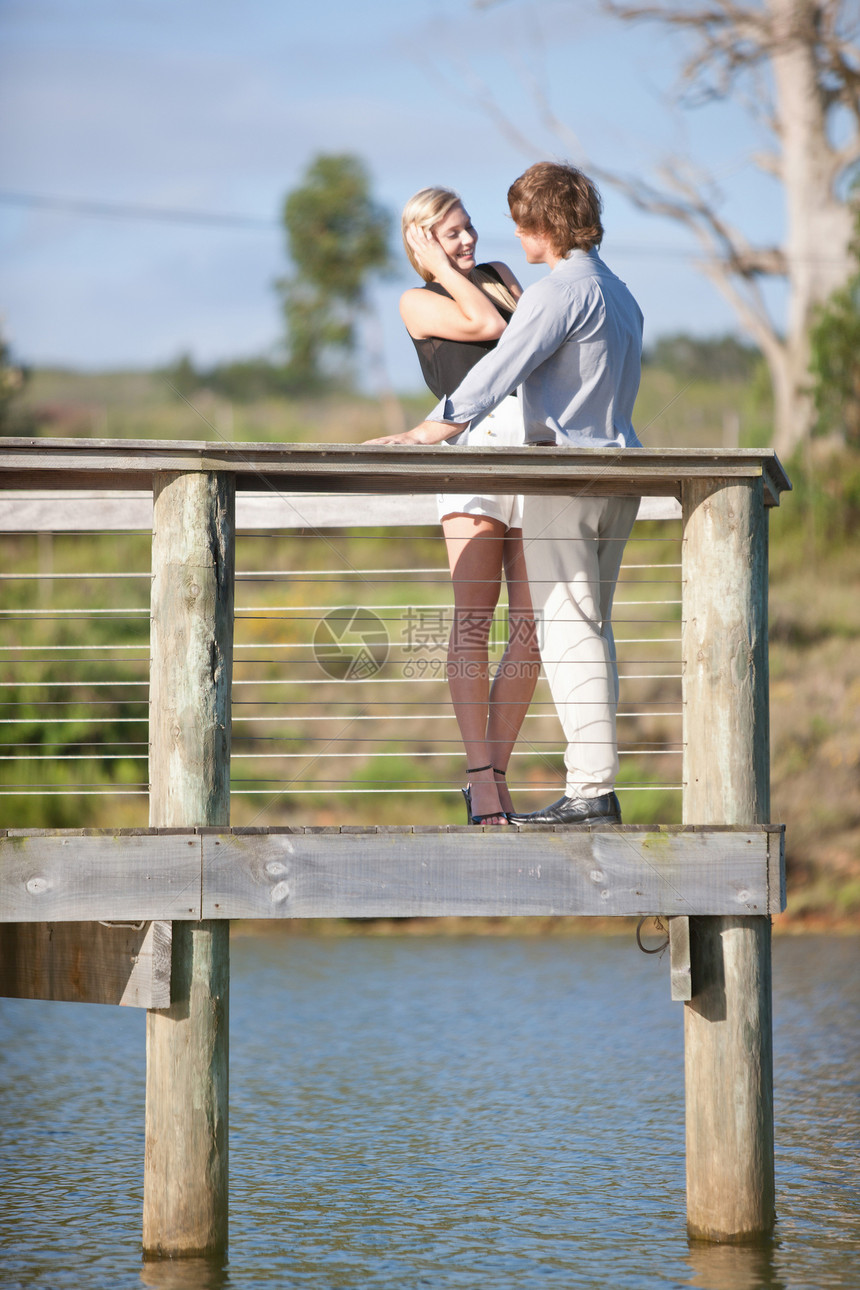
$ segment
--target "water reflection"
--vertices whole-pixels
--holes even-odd
[[[688,1284],[698,1290],[786,1290],[786,1281],[777,1269],[775,1262],[776,1245],[772,1240],[752,1245],[710,1244],[702,1242],[691,1242],[688,1256],[692,1277]]]
[[[223,1259],[194,1258],[153,1260],[144,1262],[140,1275],[142,1285],[160,1290],[220,1290],[229,1285],[228,1273]]]

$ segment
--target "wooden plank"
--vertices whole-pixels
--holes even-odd
[[[768,911],[767,835],[738,833],[673,835],[664,833],[630,834],[619,831],[529,830],[401,834],[284,835],[203,837],[203,917],[262,918],[457,916],[538,916],[568,914],[603,916]]]
[[[167,835],[140,833],[113,835],[11,833],[0,840],[0,922],[78,922],[84,920],[108,920],[195,919],[201,917],[201,843],[193,834]]]
[[[674,467],[618,471],[611,475],[594,463],[583,469],[570,463],[522,462],[507,460],[499,462],[454,460],[454,452],[469,453],[470,449],[452,449],[441,459],[410,462],[327,462],[293,463],[281,469],[279,462],[251,472],[235,467],[237,490],[284,489],[316,492],[322,485],[339,494],[378,492],[384,494],[428,493],[472,491],[494,493],[576,494],[582,496],[640,496],[644,494],[677,497],[679,493],[678,475]],[[51,465],[0,469],[0,487],[22,490],[40,487],[97,489],[108,473],[112,488],[139,490],[152,476],[175,468],[167,458],[151,465],[118,460],[96,467],[66,459]],[[198,464],[188,460],[178,464],[183,473],[212,473],[208,460]],[[746,479],[750,471],[745,468],[726,472]],[[228,461],[218,473],[226,473],[234,468]],[[700,473],[703,478],[713,478],[703,467]]]
[[[617,916],[777,912],[780,887],[773,883],[773,854],[778,851],[773,828],[648,830],[633,826],[591,831],[532,826],[519,830],[448,828],[415,830],[275,830],[260,832],[208,830],[202,833],[46,835],[0,839],[0,892],[8,921],[71,921],[84,904],[88,915],[132,921],[144,917],[195,919],[261,918],[533,915],[564,914]]]
[[[39,489],[35,490],[7,491],[0,493],[0,532],[65,532],[152,531],[152,490],[129,490],[121,493],[106,490],[89,493]]]
[[[769,908],[774,912],[782,912],[786,907],[787,902],[786,879],[785,850],[785,829],[769,834],[768,844],[769,854],[768,864],[769,880]]]
[[[149,925],[132,974],[120,1001],[121,1005],[142,1007],[148,1009],[169,1007],[171,1002],[171,981],[173,924],[169,921],[153,921]],[[144,988],[148,980],[152,985],[148,990]]]
[[[3,997],[109,1004],[146,1008],[165,1007],[170,1003],[171,924],[159,922],[108,925],[98,922],[70,922],[66,923],[5,923],[0,929],[0,993]]]
[[[790,483],[774,453],[755,450],[727,452],[637,449],[590,450],[555,447],[490,448],[423,446],[186,443],[149,440],[6,439],[0,451],[0,478],[4,487],[21,489],[54,486],[64,488],[96,487],[100,476],[108,475],[111,489],[141,487],[157,473],[220,472],[235,474],[238,488],[259,492],[263,487],[318,490],[323,481],[331,491],[417,493],[457,490],[457,482],[468,480],[471,487],[493,491],[558,493],[576,485],[577,491],[597,495],[677,495],[681,480],[695,478],[768,478],[767,503],[775,502]]]
[[[671,981],[671,1000],[676,1001],[688,1001],[692,995],[690,948],[690,919],[685,916],[669,918],[670,977]]]
[[[316,529],[377,526],[403,527],[433,525],[439,523],[435,495],[305,493],[242,493],[236,498],[236,532],[309,528]],[[151,531],[153,510],[151,491],[131,491],[121,494],[69,492],[0,492],[0,532],[84,532]],[[673,497],[641,497],[637,519],[648,521],[681,519],[681,503]]]
[[[722,450],[677,448],[576,448],[560,445],[486,447],[439,445],[382,446],[366,444],[319,444],[272,442],[181,441],[177,440],[7,437],[3,439],[0,470],[33,462],[53,468],[60,460],[69,465],[89,463],[98,470],[121,468],[125,459],[134,470],[159,471],[205,470],[254,472],[262,467],[289,470],[295,464],[316,462],[324,470],[338,464],[386,460],[419,462],[443,454],[470,461],[498,458],[550,462],[556,460],[597,464],[603,469],[628,463],[635,467],[670,463],[681,480],[690,472],[719,478],[740,470],[749,478],[759,477],[764,467],[787,488],[791,486],[773,450],[749,449]]]

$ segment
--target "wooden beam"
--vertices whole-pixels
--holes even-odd
[[[126,831],[121,834],[49,833],[10,830],[0,841],[0,919],[4,922],[78,922],[85,920],[198,919],[201,915],[201,841],[190,832]]]
[[[242,533],[256,530],[315,529],[379,526],[397,527],[436,525],[439,519],[435,495],[304,493],[247,493],[239,494],[236,505],[236,531]],[[78,532],[151,531],[153,508],[151,492],[141,490],[115,493],[32,490],[0,493],[0,532]],[[673,520],[682,518],[680,502],[673,497],[641,497],[637,520]]]
[[[782,830],[772,826],[743,829],[664,828],[658,831],[634,826],[588,830],[533,825],[523,829],[409,828],[277,829],[257,831],[209,829],[193,833],[35,835],[0,838],[0,894],[6,917],[20,921],[55,921],[87,915],[130,920],[145,916],[182,920],[250,918],[375,917],[550,915],[619,916],[768,913],[783,908],[779,876]],[[157,887],[163,885],[163,904],[159,906]]]
[[[575,487],[578,495],[638,495],[677,496],[684,479],[768,479],[763,501],[774,505],[790,482],[773,452],[754,450],[723,451],[668,449],[591,450],[556,447],[482,448],[467,447],[213,443],[140,440],[46,439],[7,438],[0,452],[0,485],[11,489],[108,487],[112,489],[145,487],[156,473],[214,472],[234,474],[238,490],[318,491],[322,487],[337,492],[428,493],[457,490],[462,481],[477,490],[558,494]]]
[[[669,919],[670,979],[671,1000],[687,1002],[692,996],[690,949],[690,921],[688,916],[677,916]]]
[[[109,1004],[147,1008],[164,1008],[170,1003],[171,924],[150,922],[124,923],[80,922],[32,923],[4,923],[0,930],[0,996],[32,999]]]
[[[203,837],[204,917],[293,917],[517,916],[567,914],[606,916],[725,911],[764,912],[768,909],[767,834],[631,833],[609,829],[583,833],[568,829],[546,830],[488,830],[477,836],[472,829],[402,833],[394,831]]]

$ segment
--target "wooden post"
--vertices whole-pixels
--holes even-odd
[[[684,549],[683,555],[684,823],[737,825],[769,822],[769,747],[767,621],[767,523],[762,480],[686,480],[683,485]],[[687,1204],[689,1235],[716,1241],[736,1241],[772,1230],[774,1219],[774,1189],[770,929],[769,917],[697,917],[690,921],[692,997],[685,1005]]]
[[[150,827],[171,827],[229,825],[230,696],[232,673],[235,505],[235,477],[229,473],[156,474],[154,488],[150,717]],[[229,921],[173,922],[172,1003],[168,1009],[148,1012],[143,1247],[147,1258],[221,1253],[227,1246]]]

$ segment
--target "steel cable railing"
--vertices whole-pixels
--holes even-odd
[[[326,532],[279,530],[238,535],[233,704],[232,815],[234,824],[460,822],[458,785],[463,781],[463,753],[447,687],[445,658],[452,604],[451,585],[439,528],[377,529]],[[0,582],[0,818],[6,827],[46,824],[146,825],[150,534],[62,534],[46,553],[45,537],[3,535],[9,559]],[[625,818],[680,819],[681,759],[680,625],[680,523],[656,520],[633,535],[616,593],[614,618],[621,684],[618,730]],[[525,810],[562,791],[561,731],[542,677],[511,763],[508,783]],[[491,633],[491,665],[498,664],[507,630],[504,592]]]

